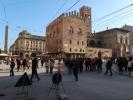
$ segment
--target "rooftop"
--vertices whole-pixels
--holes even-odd
[[[96,34],[98,33],[102,33],[105,32],[103,33],[110,31],[114,31],[115,30],[124,32],[128,33],[126,32],[130,32],[130,31],[120,28],[110,28],[112,29],[103,30],[105,31],[96,32]]]

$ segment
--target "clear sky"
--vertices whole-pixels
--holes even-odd
[[[49,23],[62,13],[67,11],[77,0],[0,0],[0,48],[4,49],[4,34],[6,22],[2,20],[6,20],[8,21],[9,29],[9,40],[8,42],[9,46],[15,41],[18,36],[19,32],[23,30],[27,30],[27,31],[32,33],[32,34],[44,36],[46,27]],[[107,27],[111,28],[116,27],[122,27],[124,24],[133,25],[133,6],[130,7],[107,18],[98,19],[113,12],[118,10],[131,4],[133,4],[133,0],[80,0],[70,11],[76,10],[78,11],[80,7],[84,5],[88,6],[92,8],[92,22],[93,28],[92,26],[93,31],[95,30],[96,32],[107,29],[105,28]],[[62,5],[62,7],[62,9],[59,8],[61,8]],[[5,7],[5,11],[4,9]],[[58,14],[57,12],[58,10]]]

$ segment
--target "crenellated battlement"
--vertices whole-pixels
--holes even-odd
[[[89,37],[90,36],[91,37],[95,37],[96,35],[96,33],[90,33]]]
[[[86,21],[88,19],[92,20],[90,19],[91,17],[91,8],[86,6],[84,6],[80,8],[79,12],[78,12],[75,10],[70,12],[64,13],[63,13],[59,16],[53,21],[48,25],[48,26],[53,24],[57,22],[63,18],[65,17],[69,17],[81,19],[81,20]]]
[[[79,12],[75,11],[71,11],[71,12],[61,14],[56,20],[57,20],[62,17],[69,17],[76,18],[80,19],[84,21],[88,18],[84,16],[81,16]]]

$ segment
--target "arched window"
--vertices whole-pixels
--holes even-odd
[[[78,28],[78,34],[82,35],[80,34],[82,34],[82,29],[80,28]]]
[[[70,47],[69,51],[71,52],[72,50]]]
[[[87,40],[87,46],[89,46],[89,40]]]
[[[79,39],[77,42],[77,45],[79,45]]]
[[[95,47],[96,45],[95,41],[94,40],[90,40],[90,43],[89,43],[91,47]]]
[[[84,41],[82,41],[82,45],[84,45]]]
[[[72,26],[70,26],[69,29],[69,33],[74,33],[74,30]]]
[[[72,44],[72,40],[70,40],[70,44]]]

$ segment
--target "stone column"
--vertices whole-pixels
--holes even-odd
[[[5,53],[8,53],[8,26],[6,24],[5,29],[5,40],[4,49]]]

